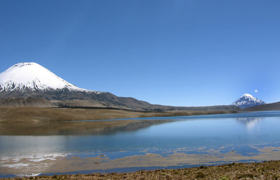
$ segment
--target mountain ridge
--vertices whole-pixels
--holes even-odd
[[[115,107],[127,109],[133,108],[138,109],[143,109],[148,108],[152,105],[146,102],[137,100],[133,98],[126,98],[118,97],[110,93],[84,89],[76,86],[66,81],[44,67],[34,62],[25,62],[21,63],[18,63],[12,66],[0,74],[0,96],[2,104],[20,105],[33,104],[38,104],[39,101],[44,102],[43,104],[51,104],[55,106],[85,106],[94,107],[98,106],[103,107]],[[49,101],[49,103],[45,102]]]
[[[130,97],[119,97],[109,92],[105,92],[83,89],[72,84],[59,77],[49,70],[38,64],[33,62],[28,62],[24,63],[18,63],[12,66],[0,74],[0,106],[39,106],[56,107],[79,108],[111,108],[131,110],[142,111],[178,111],[182,110],[195,111],[226,111],[228,112],[237,111],[237,107],[230,105],[195,107],[184,107],[168,106],[151,104],[147,102]]]

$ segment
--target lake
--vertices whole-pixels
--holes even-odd
[[[170,119],[175,121],[156,125],[133,131],[118,132],[99,135],[77,136],[0,136],[0,177],[4,177],[28,175],[72,173],[111,172],[132,171],[142,169],[173,168],[188,167],[204,165],[211,165],[235,162],[251,162],[267,160],[280,160],[280,111],[268,111],[264,112],[255,112],[232,114],[168,117],[142,118],[133,118],[136,119],[155,120],[162,119]]]

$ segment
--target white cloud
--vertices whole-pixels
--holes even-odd
[[[254,92],[257,93],[260,91],[257,89],[255,89]]]

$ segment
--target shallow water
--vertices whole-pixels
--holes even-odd
[[[258,112],[237,114],[169,117],[143,118],[136,118],[139,119],[154,120],[159,119],[173,119],[177,121],[153,126],[130,132],[121,132],[113,134],[88,136],[0,136],[0,172],[1,176],[14,174],[19,175],[29,175],[43,173],[59,173],[76,171],[105,170],[118,168],[123,170],[131,168],[137,169],[137,167],[148,168],[153,166],[158,167],[162,166],[165,167],[195,165],[222,162],[264,160],[274,159],[280,155],[280,111],[269,111],[265,112]],[[83,163],[83,165],[75,167],[79,163]]]

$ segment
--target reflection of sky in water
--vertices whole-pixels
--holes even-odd
[[[66,137],[62,136],[0,136],[0,152],[3,156],[3,154],[18,155],[18,156],[25,155],[31,155],[49,153],[64,153],[66,142],[67,144],[67,135]]]
[[[38,161],[45,158],[53,158],[65,155],[82,157],[82,158],[102,156],[112,159],[122,158],[127,156],[142,155],[149,153],[159,154],[163,156],[167,156],[174,153],[205,154],[209,153],[209,150],[214,149],[221,153],[234,152],[242,155],[251,156],[259,153],[255,147],[276,146],[280,146],[279,141],[280,133],[279,129],[280,121],[280,116],[279,112],[270,112],[272,117],[269,117],[269,111],[264,114],[259,113],[250,113],[248,118],[243,114],[238,117],[237,115],[219,115],[201,116],[193,118],[187,117],[185,121],[179,121],[157,125],[135,131],[104,135],[92,136],[0,136],[0,150],[1,158],[18,158],[27,157]],[[180,117],[182,120],[184,117]],[[172,117],[167,118],[172,119]]]

